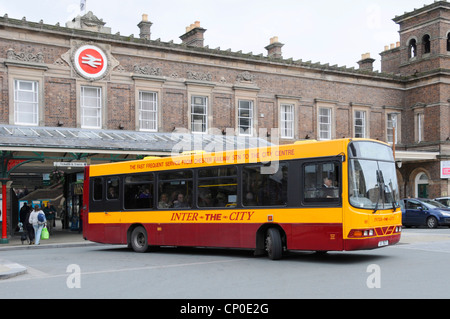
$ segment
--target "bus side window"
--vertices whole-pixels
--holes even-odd
[[[335,162],[326,162],[324,163],[308,163],[303,166],[303,198],[305,202],[338,202],[340,199],[340,186],[341,181],[339,164]]]
[[[192,207],[192,190],[193,186],[192,177],[192,171],[188,170],[183,171],[175,171],[163,172],[159,174],[159,179],[158,192],[159,196],[158,201],[158,208],[163,209],[167,208],[176,209],[183,209]]]
[[[97,201],[101,201],[103,198],[103,179],[101,178],[94,178],[93,181],[93,200]]]
[[[236,167],[222,167],[220,168],[212,168],[200,169],[198,172],[199,179],[198,184],[198,190],[197,194],[198,198],[198,207],[235,207],[237,199],[237,172]]]
[[[146,174],[142,175],[134,175],[125,177],[124,200],[124,205],[125,209],[147,209],[153,207],[153,174]]]
[[[287,191],[288,167],[286,163],[279,162],[277,167],[266,167],[262,165],[249,165],[244,167],[242,175],[243,185],[243,195],[242,200],[244,206],[283,206],[287,204]]]

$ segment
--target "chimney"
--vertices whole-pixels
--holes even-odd
[[[141,39],[145,39],[150,40],[151,34],[150,29],[152,25],[152,22],[148,21],[148,16],[147,14],[143,14],[142,17],[142,21],[136,26],[138,26],[140,30],[140,34],[139,35]]]
[[[184,44],[191,47],[203,47],[204,45],[204,34],[206,31],[206,29],[200,27],[200,21],[195,21],[195,23],[190,25],[191,26],[186,27],[186,33],[179,37],[182,41],[182,44]]]
[[[273,58],[282,58],[282,53],[281,48],[285,45],[281,43],[280,43],[277,36],[275,36],[270,39],[270,44],[264,48],[268,51],[268,57]]]
[[[359,68],[360,70],[373,71],[373,64],[375,61],[376,60],[370,57],[370,53],[364,53],[366,54],[362,54],[361,60],[357,62],[359,64]]]

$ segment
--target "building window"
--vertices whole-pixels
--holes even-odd
[[[281,137],[284,138],[294,138],[294,105],[290,104],[281,104]]]
[[[416,116],[416,141],[418,142],[422,142],[424,139],[424,114],[422,113],[417,113]]]
[[[355,111],[354,116],[354,133],[355,138],[366,138],[366,112],[364,111]]]
[[[395,129],[395,140],[397,144],[398,142],[398,118],[398,114],[396,113],[391,113],[387,114],[387,142],[389,143],[393,143],[394,141],[394,127]]]
[[[423,39],[422,37],[423,49],[423,53],[426,54],[430,53],[431,51],[431,45],[430,36],[428,35],[424,35]]]
[[[415,39],[411,39],[409,42],[408,47],[408,56],[410,59],[416,57],[417,53],[417,43]]]
[[[207,97],[201,96],[191,96],[191,131],[195,133],[207,133],[207,119],[208,115],[207,113],[208,105],[208,101]]]
[[[139,91],[139,124],[140,130],[145,131],[157,131],[157,109],[158,111],[157,92],[149,92]]]
[[[239,135],[245,135],[250,136],[252,135],[253,125],[253,101],[247,100],[239,100],[238,105],[239,103],[238,110],[238,123]]]
[[[319,108],[319,139],[324,140],[330,140],[331,138],[331,109],[329,108]]]
[[[101,128],[102,118],[102,95],[101,88],[97,87],[93,87],[81,86],[81,104],[80,102],[81,109],[81,128],[94,128],[96,129]]]
[[[38,91],[38,82],[36,81],[15,80],[14,93],[14,120],[15,124],[22,125],[38,125],[39,114]]]
[[[450,32],[447,36],[447,51],[450,51]]]

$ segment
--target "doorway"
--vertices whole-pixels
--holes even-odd
[[[428,198],[429,179],[427,175],[425,173],[421,172],[416,176],[415,183],[415,191],[416,197],[421,198]]]

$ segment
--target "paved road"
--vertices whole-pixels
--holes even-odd
[[[3,251],[0,260],[17,263],[28,268],[27,274],[0,281],[0,298],[162,298],[221,298],[225,299],[246,298],[256,299],[269,298],[450,298],[450,287],[447,274],[450,261],[450,229],[406,229],[399,245],[370,251],[348,252],[334,252],[323,255],[307,252],[294,252],[279,261],[271,261],[264,257],[253,257],[249,251],[206,249],[186,249],[164,248],[159,251],[138,255],[122,246],[88,246],[84,247]]]

